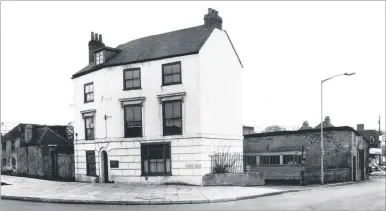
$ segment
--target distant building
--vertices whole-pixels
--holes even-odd
[[[5,173],[50,179],[61,179],[72,180],[74,176],[74,165],[73,156],[74,152],[73,141],[73,136],[68,126],[54,125],[49,125],[27,124],[21,123],[4,135],[2,139],[2,167],[1,171]]]
[[[303,124],[299,129],[300,130],[308,130],[313,129],[311,126],[310,127],[308,121],[304,121]]]
[[[255,133],[254,127],[250,126],[243,126],[243,133],[244,135],[248,134],[252,134]]]
[[[266,180],[298,180],[304,183],[320,183],[321,154],[320,133],[320,129],[304,129],[306,130],[288,131],[282,131],[244,135],[244,153],[245,167],[252,172],[259,172],[264,173]],[[327,127],[324,131],[324,147],[325,153],[324,157],[325,177],[325,183],[352,180],[362,180],[366,179],[366,175],[368,151],[368,146],[367,141],[356,131],[350,127]]]
[[[364,125],[365,124],[358,124],[357,126],[357,130],[365,139],[369,140],[369,158],[368,162],[372,163],[379,164],[382,154],[381,143],[379,138],[379,134],[377,130],[365,130]]]
[[[335,127],[335,126],[331,124],[331,121],[329,116],[326,116],[324,121],[323,122],[323,128],[326,128]],[[321,128],[321,124],[319,124],[315,127],[313,128],[315,129],[319,129]]]

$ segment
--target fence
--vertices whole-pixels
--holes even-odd
[[[218,154],[210,155],[211,163],[211,172],[212,174],[221,173],[243,173],[244,171],[243,165],[244,157],[244,156],[240,154],[220,153],[216,153]]]

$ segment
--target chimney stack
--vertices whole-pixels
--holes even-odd
[[[326,116],[324,122],[326,125],[331,124],[331,121],[329,116]]]
[[[364,129],[364,124],[357,124],[357,131],[363,131]]]
[[[98,33],[91,32],[91,39],[88,44],[89,48],[89,63],[92,63],[94,60],[94,54],[91,52],[94,50],[105,46],[105,45],[102,41],[102,34],[99,34],[99,37],[98,34]]]
[[[218,11],[215,10],[209,7],[208,12],[204,17],[204,25],[210,28],[217,28],[221,30],[222,29],[222,25],[223,21],[222,18],[218,15]]]

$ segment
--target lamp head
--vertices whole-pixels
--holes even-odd
[[[354,72],[352,73],[344,73],[344,75],[349,76],[355,75],[357,73]]]

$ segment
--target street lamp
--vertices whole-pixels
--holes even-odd
[[[324,149],[323,132],[323,122],[324,124],[323,115],[323,83],[329,80],[339,76],[351,76],[356,74],[354,73],[342,73],[344,74],[339,74],[323,80],[321,82],[321,183],[323,186],[324,182]]]

